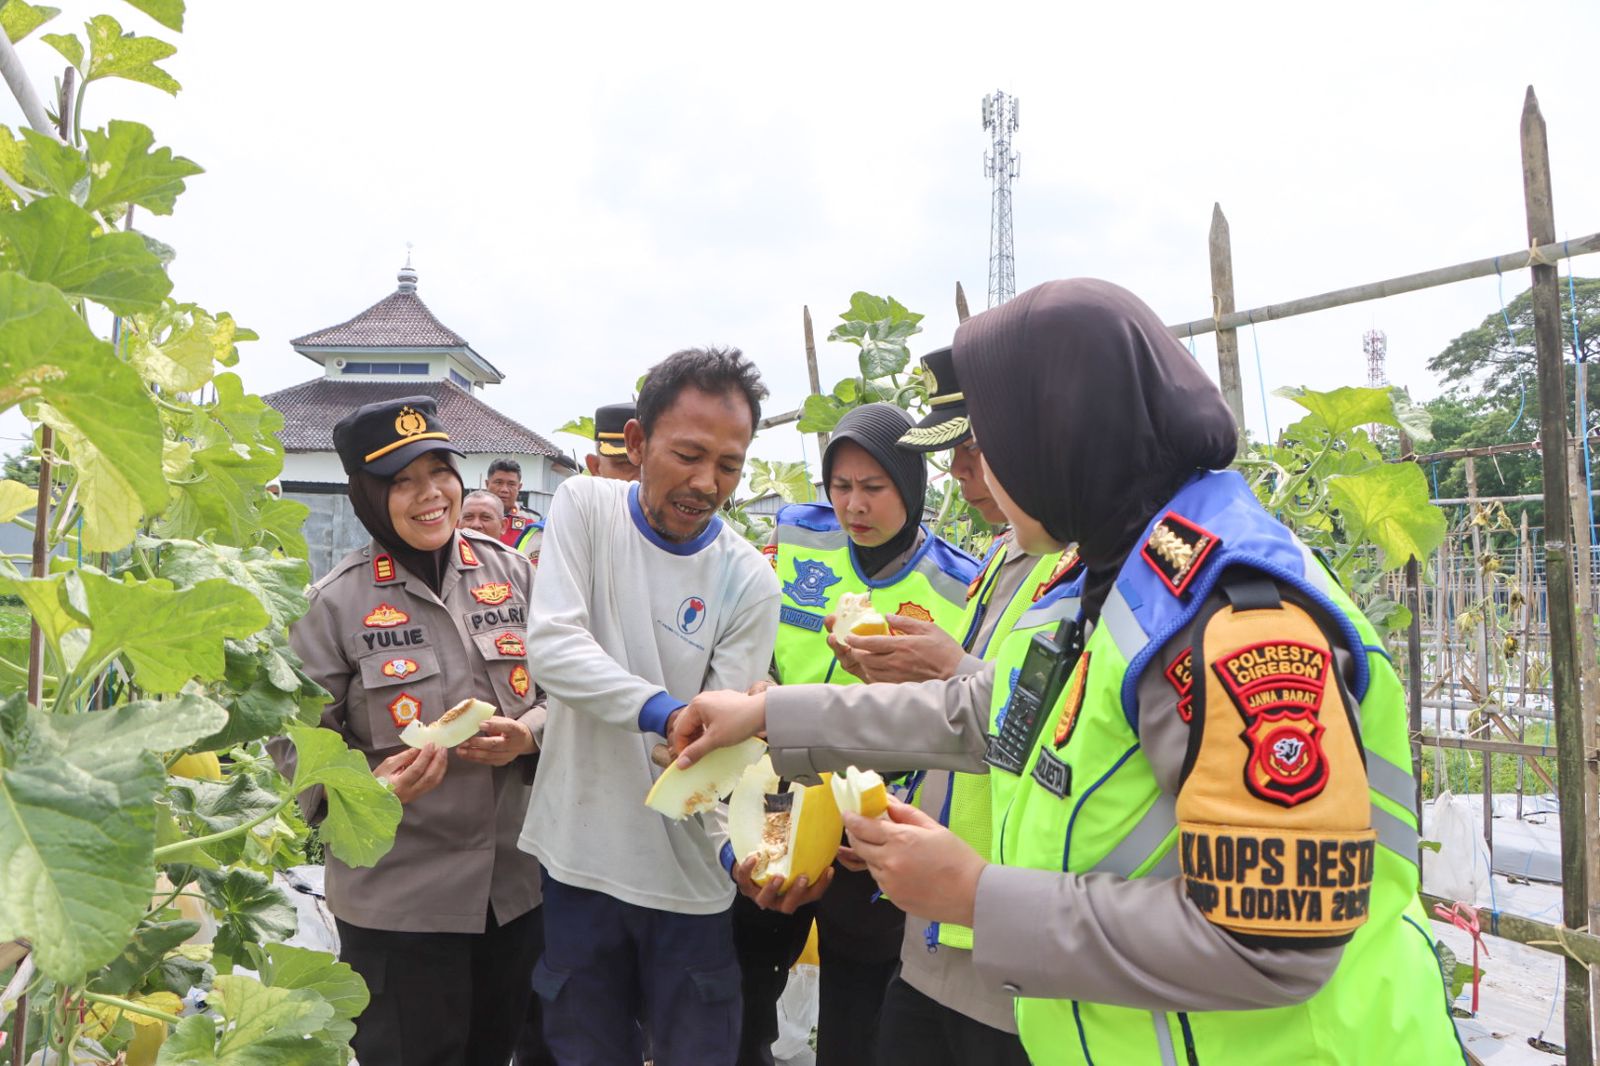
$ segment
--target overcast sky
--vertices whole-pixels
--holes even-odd
[[[272,392],[317,374],[287,339],[344,320],[390,293],[411,241],[423,300],[508,377],[484,399],[540,432],[619,398],[652,362],[686,344],[735,343],[760,364],[780,411],[805,394],[800,307],[809,303],[817,326],[825,387],[851,370],[853,349],[823,341],[854,289],[890,294],[927,315],[916,353],[949,341],[959,278],[975,311],[985,306],[991,189],[982,172],[981,96],[1000,87],[1022,99],[1015,220],[1018,289],[1054,278],[1095,274],[1129,286],[1172,322],[1210,313],[1207,233],[1214,200],[1230,218],[1239,307],[1243,308],[1527,247],[1517,129],[1525,88],[1534,83],[1549,125],[1558,234],[1577,237],[1600,229],[1600,154],[1593,69],[1600,3],[1088,4],[581,4],[324,0],[255,5],[193,0],[170,70],[185,86],[175,102],[144,86],[91,85],[85,122],[135,117],[208,171],[152,231],[177,248],[175,296],[232,313],[263,338],[246,348],[241,373],[253,391]],[[1250,427],[1263,430],[1256,350],[1267,386],[1364,384],[1362,333],[1373,326],[1388,332],[1390,378],[1424,398],[1438,392],[1425,361],[1500,305],[1494,278],[1247,330],[1239,335]],[[130,29],[173,37],[122,3],[60,0],[59,32],[109,9]],[[57,54],[33,38],[20,51],[39,83],[60,69]],[[799,436],[789,430],[764,433],[753,455],[799,458]],[[1272,399],[1266,415],[1280,429],[1294,408]],[[1525,272],[1505,278],[1506,299],[1527,287]],[[0,122],[19,125],[16,106],[5,97]],[[1197,354],[1215,372],[1209,337]]]

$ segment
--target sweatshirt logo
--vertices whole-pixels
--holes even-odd
[[[705,601],[701,597],[690,596],[680,604],[677,613],[677,622],[680,632],[686,635],[691,635],[698,631],[705,621],[707,610]]]

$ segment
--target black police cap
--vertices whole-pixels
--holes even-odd
[[[966,401],[955,372],[952,347],[947,346],[931,352],[921,358],[921,364],[931,380],[929,386],[929,414],[899,438],[898,445],[909,450],[925,453],[953,448],[968,438],[971,433]]]
[[[339,420],[333,431],[334,444],[347,475],[359,469],[381,477],[391,477],[421,455],[431,451],[446,451],[459,455],[465,454],[450,442],[448,433],[437,417],[435,400],[426,394],[362,405]]]
[[[600,406],[596,409],[594,417],[597,451],[599,455],[609,457],[625,457],[627,453],[623,431],[626,424],[636,417],[636,405],[631,402]]]

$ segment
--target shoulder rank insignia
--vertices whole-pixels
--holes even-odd
[[[497,605],[506,601],[511,593],[511,585],[507,582],[491,582],[474,587],[470,590],[472,598],[481,604]]]
[[[1076,571],[1079,561],[1076,546],[1065,549],[1049,577],[1036,588],[1032,597],[1033,603],[1038,601]]]
[[[493,643],[496,649],[502,656],[513,657],[525,657],[525,645],[523,639],[516,633],[508,631],[496,637]]]
[[[1247,725],[1240,738],[1251,751],[1245,767],[1246,786],[1256,797],[1288,808],[1313,798],[1323,791],[1328,779],[1328,766],[1320,741],[1325,728],[1318,719],[1330,666],[1330,651],[1295,641],[1279,640],[1256,643],[1221,655],[1211,665]]]
[[[384,663],[382,667],[382,674],[387,677],[402,679],[416,672],[419,668],[417,663],[413,660],[405,658],[395,658]]]
[[[914,602],[908,601],[901,603],[896,609],[894,613],[905,618],[914,619],[931,623],[934,622],[934,617],[929,610]]]
[[[1186,648],[1163,673],[1178,696],[1177,713],[1184,723],[1191,723],[1193,716],[1193,689],[1192,648]]]
[[[795,580],[784,583],[783,590],[797,605],[819,608],[825,607],[828,599],[827,589],[843,580],[824,563],[814,560],[795,560]]]
[[[1202,563],[1219,542],[1214,535],[1173,512],[1169,512],[1156,523],[1148,540],[1141,550],[1141,555],[1174,595],[1182,595],[1200,569]]]
[[[1055,748],[1059,749],[1067,743],[1075,728],[1084,699],[1086,690],[1086,679],[1090,666],[1092,651],[1084,651],[1072,675],[1068,680],[1066,693],[1062,702],[1062,709],[1056,725],[1053,741]]]
[[[470,567],[476,567],[480,565],[475,553],[465,536],[458,536],[459,555],[462,565]]]
[[[375,583],[385,583],[393,581],[397,575],[392,557],[387,554],[379,554],[372,559],[373,578]]]
[[[392,628],[406,623],[410,620],[408,614],[386,603],[382,603],[364,617],[364,625],[368,628]]]
[[[388,704],[388,708],[396,728],[402,728],[419,718],[422,709],[420,701],[408,693],[403,692]]]
[[[510,686],[517,696],[526,696],[530,688],[530,680],[528,672],[524,665],[518,664],[512,670],[509,677]]]

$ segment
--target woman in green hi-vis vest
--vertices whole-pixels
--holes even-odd
[[[770,551],[783,589],[773,677],[781,685],[814,683],[859,684],[847,646],[832,638],[824,623],[845,593],[866,593],[881,614],[897,616],[905,626],[930,625],[955,634],[965,617],[966,588],[977,573],[978,562],[931,533],[921,522],[926,490],[926,464],[921,454],[898,448],[898,439],[912,427],[910,416],[894,404],[874,403],[851,410],[836,426],[822,460],[823,485],[830,503],[790,506],[779,514]],[[865,868],[839,866],[816,907],[821,980],[817,1066],[868,1066],[875,1061],[874,1049],[883,995],[896,968],[905,922],[904,913],[880,893]]]
[[[1045,284],[960,326],[954,352],[990,486],[1028,551],[1074,541],[1088,568],[1079,612],[1011,675],[885,687],[866,713],[830,714],[823,690],[706,694],[678,717],[672,740],[686,760],[764,729],[777,770],[796,779],[852,761],[893,769],[934,766],[1006,776],[992,863],[915,808],[892,803],[887,821],[846,818],[853,845],[885,890],[910,911],[971,926],[977,970],[1016,996],[1019,1030],[1031,1061],[1041,1064],[1435,1064],[1464,1062],[1418,891],[1417,822],[1403,692],[1376,632],[1316,557],[1262,509],[1231,463],[1237,430],[1220,392],[1146,304],[1111,283],[1082,279]]]

